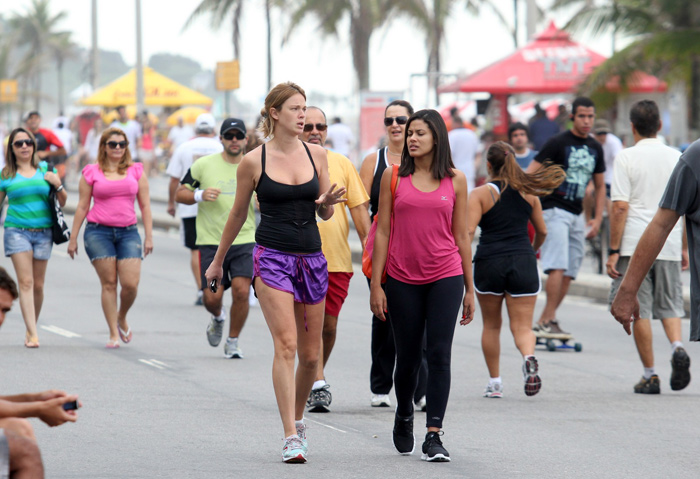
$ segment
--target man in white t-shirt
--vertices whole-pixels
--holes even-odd
[[[476,176],[475,167],[476,156],[479,145],[479,139],[473,131],[464,127],[463,122],[458,117],[453,120],[453,128],[448,134],[452,158],[455,167],[464,173],[466,177],[468,185],[468,191],[470,192],[474,189]]]
[[[332,143],[334,151],[349,158],[353,144],[354,146],[355,138],[351,128],[347,125],[342,123],[341,119],[339,117],[335,117],[332,125],[329,125],[327,129],[327,138]]]
[[[140,142],[142,134],[141,126],[134,120],[130,120],[127,115],[126,110],[124,106],[118,106],[116,110],[118,114],[118,118],[113,121],[110,127],[120,128],[126,135],[129,144],[128,146],[131,156],[134,161],[138,161],[138,150],[140,147]]]
[[[189,125],[185,125],[182,117],[178,117],[177,125],[173,126],[169,132],[167,138],[170,148],[175,149],[185,142],[193,138],[195,134],[193,130]]]
[[[634,104],[629,114],[636,146],[622,150],[616,157],[611,192],[613,204],[610,220],[610,249],[606,266],[608,275],[613,279],[610,302],[614,299],[630,260],[646,228],[655,215],[669,179],[680,157],[680,152],[663,144],[655,137],[661,126],[658,108],[653,101],[643,100]],[[685,314],[682,293],[681,270],[689,265],[687,247],[684,243],[682,222],[678,221],[652,266],[637,294],[640,307],[638,320],[633,323],[634,338],[644,369],[644,376],[634,388],[634,393],[651,394],[660,394],[660,381],[654,370],[654,360],[650,319],[661,319],[667,337],[672,347],[672,372],[670,382],[672,391],[685,388],[690,381],[689,358],[681,342],[681,316]]]
[[[200,114],[195,123],[195,137],[183,143],[177,147],[170,160],[166,172],[170,177],[168,207],[167,211],[171,216],[175,216],[176,209],[175,204],[175,193],[181,180],[195,161],[201,157],[222,152],[223,147],[220,141],[215,138],[216,121],[210,113]],[[180,231],[184,246],[190,249],[191,255],[190,262],[197,288],[197,294],[196,305],[203,305],[203,295],[199,263],[199,254],[196,242],[196,218],[198,210],[197,204],[190,205],[179,203],[176,211],[181,219],[181,227]]]

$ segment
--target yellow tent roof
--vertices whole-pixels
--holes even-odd
[[[198,92],[188,88],[160,74],[148,67],[143,67],[145,105],[164,106],[203,105],[209,105],[213,103],[212,99]],[[114,107],[121,105],[136,104],[136,70],[133,69],[126,74],[98,90],[90,96],[80,100],[79,103],[83,105]]]

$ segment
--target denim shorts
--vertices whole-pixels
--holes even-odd
[[[33,230],[21,228],[6,227],[4,231],[4,240],[5,256],[9,257],[14,254],[29,251],[33,251],[33,258],[39,260],[47,260],[50,258],[53,244],[51,227],[37,230]]]
[[[88,222],[84,234],[84,244],[87,254],[91,261],[99,259],[115,258],[119,260],[131,258],[142,258],[142,247],[141,240],[136,224],[125,227],[114,227],[101,225],[97,223]]]
[[[540,259],[541,267],[547,275],[553,270],[564,270],[564,275],[575,279],[579,271],[584,255],[585,229],[582,215],[576,215],[561,208],[551,208],[543,210],[543,216],[547,229],[548,234],[540,251]]]

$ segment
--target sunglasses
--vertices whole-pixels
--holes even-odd
[[[117,147],[122,148],[120,149],[125,149],[127,145],[127,141],[122,141],[116,142],[118,141],[110,141],[106,142],[106,144],[110,149],[117,149]]]
[[[227,132],[222,135],[222,138],[225,140],[230,141],[234,139],[238,140],[242,140],[246,138],[246,136],[243,132],[239,131],[235,131],[237,132]]]
[[[385,117],[384,120],[384,125],[388,127],[392,125],[394,122],[394,119],[398,125],[404,125],[408,122],[408,117],[406,116],[398,116],[396,117]]]
[[[34,145],[34,141],[30,139],[20,139],[22,140],[17,140],[13,142],[14,147],[20,148],[26,145],[27,146],[32,146]]]
[[[305,124],[303,130],[305,132],[309,132],[313,131],[314,127],[319,131],[322,132],[326,130],[327,129],[327,125],[322,123],[318,123],[314,124],[310,123],[311,124]]]

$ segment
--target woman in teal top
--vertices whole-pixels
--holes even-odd
[[[4,239],[5,255],[11,258],[19,285],[20,308],[26,325],[25,347],[30,348],[39,347],[36,325],[42,305],[45,274],[53,243],[51,234],[52,218],[48,200],[50,184],[57,190],[59,202],[63,207],[68,197],[55,170],[45,172],[45,163],[39,161],[36,151],[36,142],[32,133],[23,128],[17,128],[10,133],[5,160],[6,165],[0,175],[0,205],[7,196],[9,205],[5,222]]]

